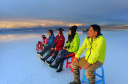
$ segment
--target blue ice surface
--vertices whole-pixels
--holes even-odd
[[[62,72],[58,73],[57,73],[55,69],[50,68],[47,64],[42,62],[39,57],[36,53],[36,43],[41,39],[40,35],[45,33],[46,34],[47,32],[48,31],[44,32],[37,32],[19,33],[15,33],[1,34],[0,37],[0,84],[67,84],[71,81],[73,81],[73,74],[70,69],[71,68],[66,68],[64,64],[64,69]],[[107,45],[107,50],[106,57],[104,65],[105,77],[106,84],[127,84],[128,77],[127,76],[128,72],[128,68],[127,64],[128,56],[127,51],[128,53],[128,41],[127,37],[128,35],[128,31],[124,30],[116,30],[112,31],[108,30],[110,31],[102,31],[103,34],[106,39]],[[79,36],[81,40],[81,46],[83,42],[85,37],[86,37],[86,34],[81,34],[83,33],[79,32]],[[82,78],[83,70],[81,70],[81,80]],[[66,39],[67,39],[67,35],[65,31],[64,35],[65,34]],[[84,52],[81,56],[81,57],[84,56]]]

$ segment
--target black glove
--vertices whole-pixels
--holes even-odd
[[[54,43],[52,47],[52,48],[56,48],[55,47],[57,43]]]
[[[70,46],[65,46],[65,49],[70,48]]]
[[[41,43],[39,40],[38,43]]]

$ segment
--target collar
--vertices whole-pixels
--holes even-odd
[[[100,34],[95,37],[98,38],[100,37],[98,36],[104,35],[100,33]],[[88,39],[91,37],[87,36]]]

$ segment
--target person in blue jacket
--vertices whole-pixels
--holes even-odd
[[[49,37],[48,41],[46,45],[46,47],[44,47],[44,48],[41,52],[37,52],[37,53],[40,57],[44,57],[43,56],[46,52],[47,51],[50,49],[51,49],[52,46],[54,41],[55,37],[53,33],[53,30],[48,30],[48,33]]]

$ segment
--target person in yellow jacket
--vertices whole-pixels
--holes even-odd
[[[104,37],[101,33],[101,30],[99,25],[93,24],[95,25],[91,25],[89,28],[88,35],[85,39],[82,45],[76,54],[74,59],[72,63],[73,70],[74,76],[74,81],[69,83],[70,84],[81,84],[80,79],[80,75],[79,68],[80,68],[84,67],[82,68],[87,70],[85,70],[85,74],[89,81],[89,84],[95,84],[95,76],[94,71],[98,68],[103,65],[106,53],[106,41]],[[85,55],[85,57],[83,57],[79,59],[78,59],[85,50],[86,50]]]

